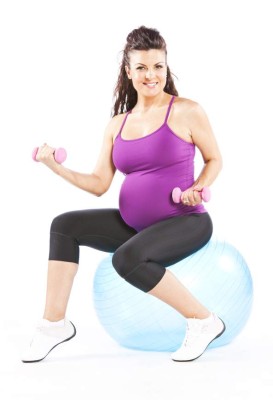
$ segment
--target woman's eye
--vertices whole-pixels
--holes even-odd
[[[140,66],[136,68],[138,69],[136,70],[143,71],[146,69],[144,66]],[[158,69],[162,69],[163,67],[163,65],[156,65],[155,67],[156,71]]]

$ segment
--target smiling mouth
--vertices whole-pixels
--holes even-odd
[[[159,83],[156,82],[152,82],[154,83],[145,83],[143,84],[149,87],[149,88],[153,88]]]

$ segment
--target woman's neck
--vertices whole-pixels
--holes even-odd
[[[153,108],[159,108],[166,105],[166,103],[169,103],[170,99],[170,95],[164,92],[158,95],[153,97],[149,97],[139,96],[136,104],[134,108],[133,107],[133,112],[145,113],[146,112]]]

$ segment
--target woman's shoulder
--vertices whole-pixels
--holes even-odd
[[[180,97],[176,97],[174,103],[174,112],[177,116],[180,115],[185,117],[186,116],[196,118],[203,118],[207,115],[206,114],[203,108],[200,104],[200,103],[194,100],[187,98]]]
[[[198,112],[198,110],[202,109],[201,105],[196,101],[188,98],[180,97],[176,97],[174,103],[174,105],[177,110],[186,111],[194,111]]]
[[[124,113],[120,114],[118,114],[110,118],[109,123],[108,121],[108,126],[114,127],[115,126],[119,125],[123,120],[126,114]]]
[[[110,120],[109,119],[106,129],[106,135],[108,135],[114,140],[118,134],[126,114],[124,113],[113,116]]]

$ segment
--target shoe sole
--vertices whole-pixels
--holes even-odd
[[[73,335],[59,343],[58,343],[50,349],[46,355],[42,358],[34,360],[22,360],[23,363],[33,363],[41,361],[45,359],[51,351],[59,345],[66,342],[70,340],[74,337],[75,337],[76,333],[76,329],[74,325],[71,321],[69,321],[73,327],[74,329]]]
[[[172,359],[173,361],[178,362],[188,362],[193,361],[197,359],[202,356],[207,348],[212,342],[218,338],[225,332],[226,328],[224,321],[221,318],[217,317],[222,321],[223,325],[223,330],[214,338],[210,341],[202,353],[198,356],[194,358],[186,360],[180,360]]]

